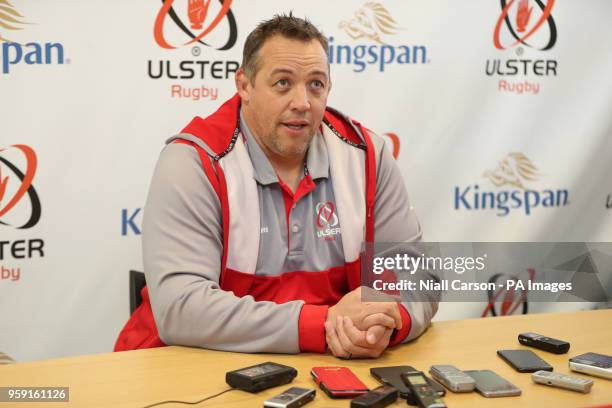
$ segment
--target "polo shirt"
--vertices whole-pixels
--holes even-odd
[[[144,267],[152,311],[161,341],[169,345],[182,345],[230,351],[288,353],[325,351],[324,320],[330,299],[339,300],[348,290],[343,273],[342,228],[336,216],[333,186],[329,170],[329,157],[325,141],[320,133],[314,136],[306,155],[305,174],[294,193],[277,176],[269,161],[242,120],[241,129],[257,183],[261,227],[259,253],[255,272],[258,288],[242,297],[220,287],[220,275],[223,250],[223,228],[219,198],[203,170],[199,155],[195,148],[186,144],[170,143],[162,151],[155,169],[144,210],[142,243]],[[421,240],[422,234],[414,209],[409,203],[405,185],[389,149],[381,138],[371,134],[376,160],[376,202],[374,210],[376,241],[381,242],[408,242]],[[437,301],[430,299],[402,302],[405,317],[409,323],[399,338],[403,342],[418,337],[426,328],[437,309]],[[310,287],[290,284],[295,278]],[[308,290],[311,298],[307,305],[303,299]],[[317,313],[302,314],[306,308]]]
[[[293,271],[321,271],[344,264],[341,230],[335,211],[335,201],[332,181],[329,177],[329,158],[326,145],[320,132],[315,135],[307,151],[303,175],[295,192],[280,179],[269,160],[252,134],[245,121],[241,117],[241,129],[246,140],[247,150],[253,165],[259,200],[261,235],[256,275],[274,276]]]

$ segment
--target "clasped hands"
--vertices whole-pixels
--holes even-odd
[[[325,325],[327,345],[334,356],[341,358],[375,358],[380,356],[388,346],[392,334],[394,329],[401,330],[402,322],[398,304],[393,301],[361,302],[362,290],[368,290],[368,288],[360,287],[348,293],[335,305],[329,308]]]

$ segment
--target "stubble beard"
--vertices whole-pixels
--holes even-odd
[[[269,137],[271,148],[276,154],[287,157],[290,156],[296,156],[305,154],[315,134],[314,131],[308,138],[308,139],[298,145],[293,144],[287,145],[289,146],[283,144],[280,137],[277,133],[274,133]]]

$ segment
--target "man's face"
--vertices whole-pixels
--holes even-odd
[[[330,86],[327,57],[323,48],[317,40],[306,42],[290,39],[277,35],[266,40],[258,53],[258,69],[254,80],[247,78],[241,69],[237,75],[237,85],[242,101],[242,108],[248,124],[266,153],[272,159],[292,158],[303,155],[321,123],[327,102]]]

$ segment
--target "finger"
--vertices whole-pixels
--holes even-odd
[[[384,343],[384,344],[385,349],[387,347],[391,337],[392,337],[393,331],[394,330],[388,329],[387,329],[383,335],[382,339],[379,341],[379,345],[381,342]]]
[[[389,344],[391,336],[392,336],[393,330],[389,329],[386,329],[382,337],[378,343],[374,345],[372,357],[376,358],[380,357],[387,348]]]
[[[383,313],[394,319],[395,323],[395,328],[399,330],[402,328],[402,321],[400,312],[397,303],[383,302],[371,302],[364,305],[365,307],[364,314],[360,320],[363,321],[367,316],[378,313]]]
[[[336,331],[341,345],[343,349],[351,353],[353,357],[368,357],[373,353],[370,349],[363,347],[353,343],[349,338],[346,333],[344,324],[344,320],[347,319],[347,325],[350,318],[346,317],[339,317],[338,325],[337,323],[336,327]]]
[[[342,357],[344,352],[339,345],[339,341],[335,332],[334,325],[329,322],[325,322],[326,336],[326,340],[328,347],[334,356]]]
[[[379,325],[388,328],[395,329],[395,320],[391,317],[383,313],[376,313],[366,316],[363,320],[361,330],[365,330],[373,326]]]
[[[379,342],[387,331],[392,331],[384,326],[378,325],[376,325],[371,327],[367,330],[366,335],[365,337],[367,342],[371,345],[373,345]]]
[[[348,352],[343,349],[338,338],[336,330],[334,326],[331,322],[325,322],[326,335],[326,339],[329,347],[333,355],[340,358],[344,358],[348,357]]]
[[[377,325],[371,327],[366,331],[359,330],[348,317],[344,319],[344,330],[348,337],[352,343],[365,348],[371,348],[382,339],[386,331],[392,332],[392,329],[389,329],[384,326]]]
[[[361,330],[356,327],[350,318],[345,317],[343,321],[344,325],[343,326],[343,330],[346,335],[351,342],[353,344],[367,348],[371,346],[366,339],[366,331]]]
[[[343,354],[338,346],[339,342],[336,335],[334,325],[329,322],[325,322],[324,324],[326,332],[326,340],[328,347],[334,356],[338,354]]]

